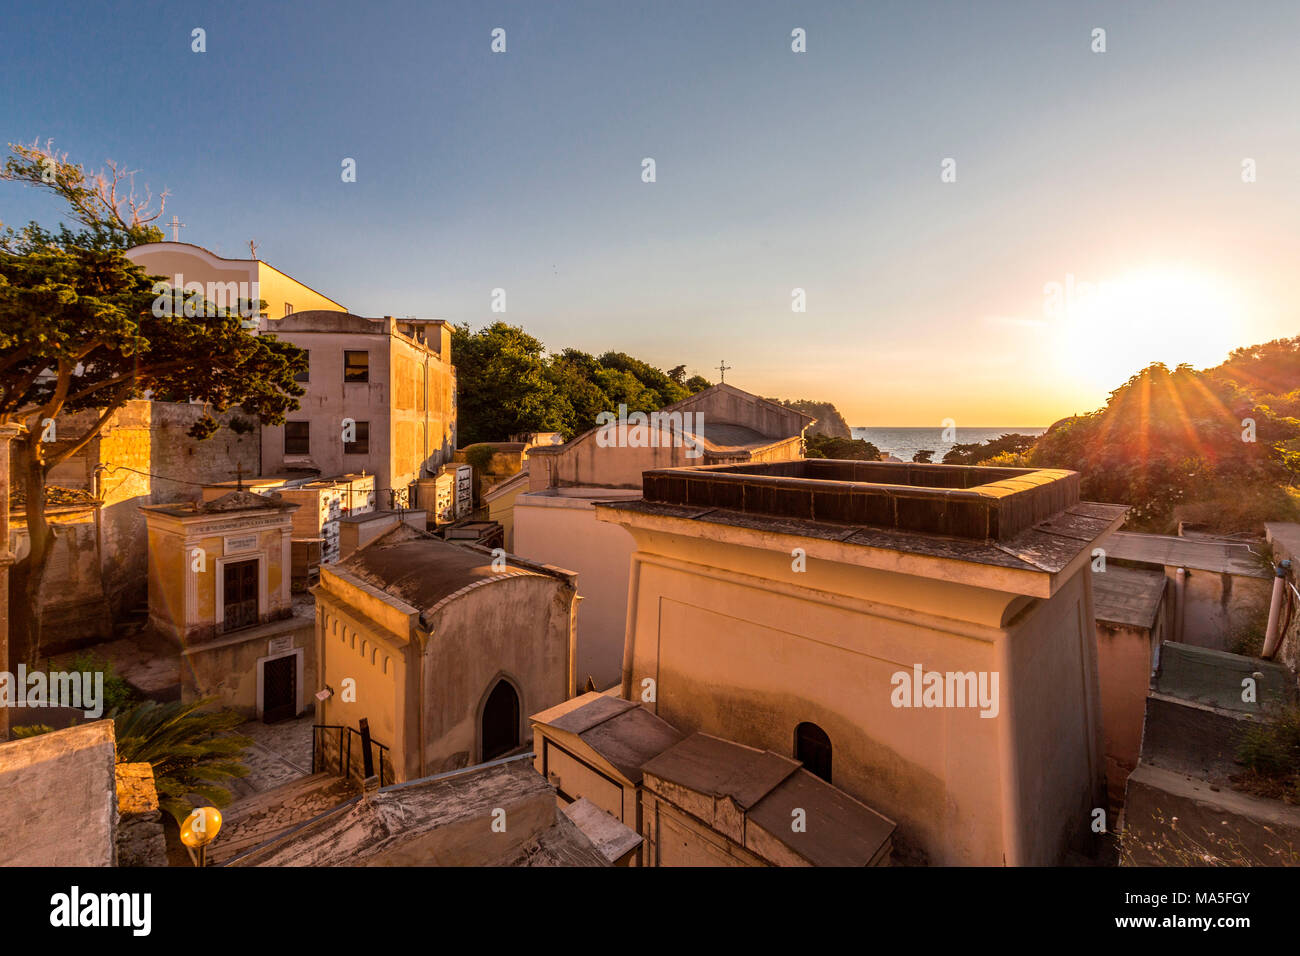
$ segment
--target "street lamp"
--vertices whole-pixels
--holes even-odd
[[[201,867],[206,866],[206,847],[218,836],[222,823],[222,817],[219,810],[212,806],[195,807],[180,827],[180,838],[195,865]]]

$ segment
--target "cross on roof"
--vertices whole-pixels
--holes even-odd
[[[243,491],[242,479],[245,473],[241,462],[237,464],[236,470],[230,473],[237,477],[237,491]]]
[[[165,224],[172,228],[173,234],[173,241],[178,242],[179,240],[179,229],[188,225],[179,221],[178,216],[173,215],[172,222]]]
[[[719,370],[720,372],[720,381],[725,383],[725,371],[730,370],[733,367],[725,365],[725,360],[720,360]]]

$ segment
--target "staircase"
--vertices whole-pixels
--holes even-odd
[[[330,773],[314,773],[234,802],[223,811],[223,823],[218,836],[209,849],[209,865],[221,865],[285,831],[343,803],[359,792],[356,782]]]

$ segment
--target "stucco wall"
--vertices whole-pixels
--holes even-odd
[[[1086,822],[1084,811],[1097,796],[1100,734],[1090,596],[1080,567],[1067,576],[1055,598],[1021,603],[1016,596],[938,580],[841,565],[810,565],[804,576],[790,571],[790,557],[727,544],[638,531],[641,547],[632,574],[635,601],[632,696],[645,700],[646,677],[656,680],[657,714],[684,732],[700,731],[793,756],[796,725],[807,720],[823,728],[833,744],[832,783],[900,823],[896,843],[900,858],[943,864],[998,865],[1005,861],[1004,821],[1014,829],[1025,863],[1057,863],[1068,835]],[[999,714],[982,718],[978,708],[896,708],[891,700],[892,676],[919,663],[926,671],[999,672]]]
[[[577,675],[580,688],[591,675],[599,691],[618,683],[621,673],[627,609],[628,571],[635,545],[631,535],[620,526],[597,520],[590,499],[527,494],[514,499],[514,552],[524,557],[577,572],[579,593]]]
[[[480,719],[485,700],[499,678],[507,678],[520,697],[520,744],[529,743],[528,716],[560,703],[567,698],[570,615],[574,592],[555,578],[533,575],[511,576],[468,590],[444,606],[433,620],[424,662],[426,739],[425,748],[427,772],[442,772],[481,761]]]

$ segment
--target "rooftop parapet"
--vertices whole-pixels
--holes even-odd
[[[647,502],[729,510],[784,519],[826,522],[949,536],[982,541],[1007,541],[1033,526],[1079,503],[1079,474],[1074,471],[812,459],[774,462],[667,468],[645,471],[642,491]]]

